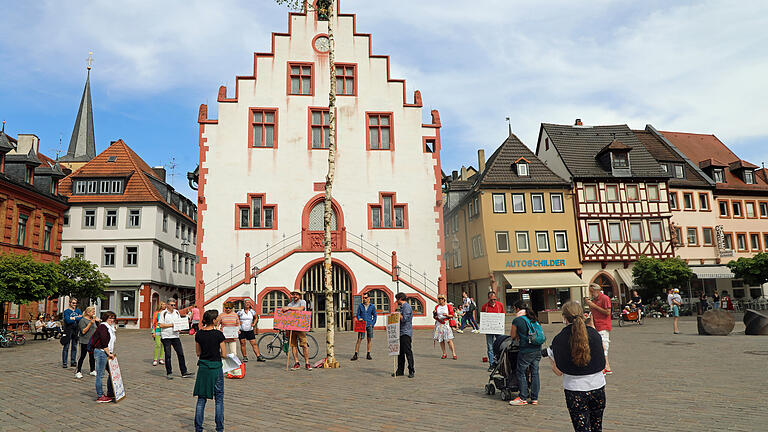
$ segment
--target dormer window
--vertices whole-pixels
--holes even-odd
[[[748,184],[755,184],[754,177],[754,171],[745,169],[743,172],[744,183]]]
[[[675,164],[674,167],[674,174],[675,178],[681,179],[685,178],[684,167],[682,164]]]
[[[73,194],[79,195],[116,194],[122,194],[124,187],[124,179],[78,179],[73,181]]]
[[[519,177],[525,177],[529,176],[529,162],[523,157],[521,157],[514,162],[513,166],[516,172]]]
[[[665,163],[661,163],[660,166],[662,170],[664,173],[668,173],[669,171],[669,165]]]
[[[721,168],[714,168],[713,173],[714,181],[717,183],[725,183],[724,172],[725,171]]]
[[[628,154],[625,152],[613,152],[612,155],[612,163],[614,168],[628,168],[629,166]]]
[[[34,174],[34,168],[30,166],[27,166],[25,172],[25,182],[31,184],[33,184]]]

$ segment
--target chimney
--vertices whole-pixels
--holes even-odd
[[[34,149],[34,153],[38,153],[39,145],[39,139],[36,135],[32,134],[18,134],[17,139],[18,143],[17,148],[17,154],[28,154],[30,149]]]
[[[451,178],[453,182],[454,181],[458,179],[458,172],[457,170],[453,170],[451,174]]]
[[[164,182],[166,181],[166,172],[165,168],[161,166],[157,166],[152,168],[156,175]]]
[[[582,120],[577,118],[575,121],[575,126],[583,126]]]
[[[483,173],[485,169],[485,165],[486,161],[484,151],[484,149],[479,149],[478,152],[478,165],[479,173]]]
[[[467,175],[467,168],[464,166],[462,166],[461,169],[461,175],[460,179],[464,181],[466,181],[468,176]]]

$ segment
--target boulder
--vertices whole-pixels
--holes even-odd
[[[743,320],[746,327],[745,332],[746,335],[768,335],[768,314],[747,308]]]
[[[714,309],[706,312],[702,315],[698,317],[698,330],[700,335],[719,335],[724,336],[729,334],[733,330],[735,323],[732,313],[721,309]]]

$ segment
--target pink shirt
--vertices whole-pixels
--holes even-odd
[[[591,310],[595,329],[599,331],[605,330],[610,331],[612,328],[610,312],[611,312],[611,302],[608,296],[602,293],[600,293],[594,303],[600,307],[607,310],[607,313],[603,313],[597,310]]]
[[[192,320],[195,321],[199,321],[200,319],[200,310],[196,307],[195,307],[191,309],[192,315]]]

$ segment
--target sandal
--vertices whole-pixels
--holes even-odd
[[[446,353],[445,355],[444,353],[441,357],[441,359],[446,359],[447,357]]]
[[[458,356],[457,358],[457,355],[453,355],[453,359],[456,360],[457,360]]]

